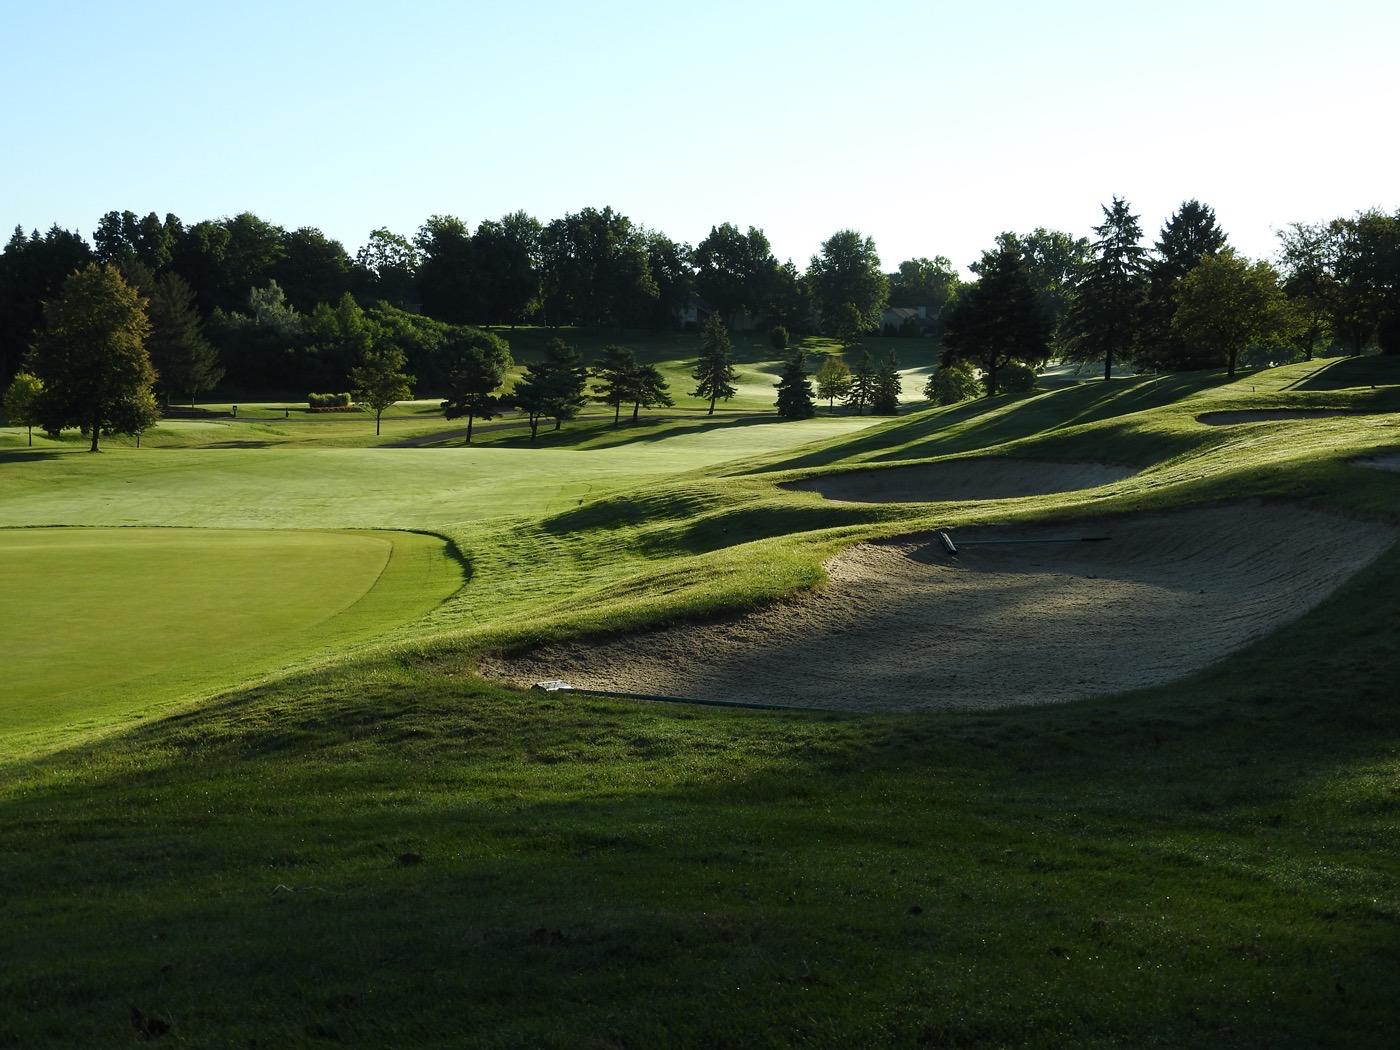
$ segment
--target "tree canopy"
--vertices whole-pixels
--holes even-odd
[[[1177,287],[1173,326],[1176,336],[1192,344],[1201,359],[1214,366],[1226,365],[1229,374],[1234,376],[1241,353],[1255,345],[1277,343],[1286,334],[1288,323],[1286,304],[1276,270],[1267,261],[1252,262],[1228,248],[1202,258],[1195,268],[1183,277]]]
[[[738,373],[732,362],[732,349],[728,331],[718,314],[712,313],[707,319],[702,332],[702,344],[700,357],[691,374],[697,384],[691,395],[709,401],[708,415],[713,415],[717,400],[729,401],[737,392],[736,381]]]
[[[505,341],[490,333],[476,329],[463,327],[451,330],[437,350],[445,395],[441,407],[446,419],[467,418],[465,443],[471,444],[475,419],[491,420],[507,408],[506,401],[495,393],[503,384],[512,363],[510,352]]]
[[[157,414],[152,390],[156,377],[145,345],[151,331],[144,298],[125,281],[116,265],[91,263],[73,273],[64,283],[60,295],[45,305],[45,329],[35,344],[30,359],[31,371],[44,386],[38,401],[37,420],[47,433],[55,434],[67,427],[76,427],[90,438],[90,451],[98,452],[100,434],[138,434],[149,426]]]
[[[1049,343],[1049,322],[1041,307],[1020,240],[1013,233],[1000,235],[996,247],[984,253],[978,265],[978,280],[966,288],[946,321],[943,366],[965,360],[977,365],[985,375],[987,396],[996,395],[1001,368],[1015,361],[1031,367],[1045,359]]]
[[[376,435],[380,433],[383,412],[397,402],[411,398],[414,377],[405,372],[406,360],[402,349],[392,346],[368,350],[359,364],[352,368],[350,378],[356,399],[368,405],[375,413]]]

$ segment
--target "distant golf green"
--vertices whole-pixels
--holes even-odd
[[[21,737],[107,725],[151,706],[245,679],[297,656],[362,640],[430,610],[463,582],[460,569],[439,538],[403,533],[135,528],[0,530],[0,594],[24,596],[24,616],[12,616],[0,639],[0,752]]]

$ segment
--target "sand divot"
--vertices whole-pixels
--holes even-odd
[[[829,499],[856,502],[932,502],[1006,499],[1094,488],[1134,476],[1135,469],[1102,463],[1042,461],[995,457],[981,457],[819,476],[785,483],[782,487],[802,491],[814,491]]]
[[[950,559],[932,532],[891,542],[857,544],[827,561],[829,583],[818,590],[730,619],[584,644],[552,645],[517,658],[483,660],[482,673],[520,685],[557,678],[582,688],[864,711],[973,709],[1065,701],[1159,684],[1193,673],[1305,613],[1400,536],[1397,528],[1287,505],[1241,504],[1088,523],[965,529],[954,534],[961,539],[1112,534],[1105,543],[965,546],[958,560]]]

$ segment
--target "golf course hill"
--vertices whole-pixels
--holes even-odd
[[[1074,381],[938,407],[916,400],[931,349],[905,342],[903,415],[874,418],[822,407],[815,419],[780,423],[771,411],[776,356],[756,345],[741,355],[740,394],[712,417],[695,398],[631,421],[603,405],[534,440],[516,416],[479,423],[470,445],[434,401],[402,402],[375,419],[267,404],[205,405],[91,456],[79,442],[0,428],[0,772],[0,1038],[17,1046],[260,1045],[666,1046],[684,1016],[687,1045],[1088,1046],[1389,1046],[1400,1017],[1397,664],[1400,660],[1400,359],[1327,359],[1266,369]],[[642,351],[665,375],[682,376],[695,347],[679,338]]]

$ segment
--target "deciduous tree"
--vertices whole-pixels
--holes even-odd
[[[406,359],[404,354],[396,345],[369,350],[357,366],[351,370],[350,380],[356,399],[368,405],[375,413],[376,435],[380,435],[382,414],[386,409],[399,401],[411,398],[414,377],[405,373]]]
[[[40,422],[38,413],[39,401],[44,389],[42,381],[35,375],[25,372],[21,372],[16,375],[7,388],[0,406],[9,426],[23,426],[27,428],[28,445],[32,447],[32,434],[33,426]]]
[[[1235,375],[1240,354],[1254,346],[1279,342],[1287,330],[1288,320],[1285,300],[1275,269],[1266,261],[1252,262],[1227,248],[1215,255],[1206,257],[1180,281],[1177,290],[1177,307],[1172,326],[1179,337],[1194,344],[1204,359],[1217,366],[1226,364],[1229,375]]]
[[[90,451],[98,452],[100,434],[136,434],[148,427],[156,415],[151,391],[156,378],[145,343],[151,331],[145,301],[124,279],[115,265],[90,263],[65,280],[61,294],[45,306],[46,328],[34,345],[30,369],[43,385],[37,415],[39,424],[51,435],[74,425],[91,438]]]
[[[1182,342],[1174,333],[1172,322],[1176,307],[1176,288],[1179,281],[1205,257],[1216,254],[1229,244],[1210,207],[1193,199],[1184,202],[1165,224],[1155,245],[1155,254],[1147,260],[1145,270],[1147,282],[1137,358],[1140,364],[1162,371],[1188,370],[1203,367],[1204,363],[1193,356],[1191,345]]]
[[[844,359],[838,356],[827,355],[815,376],[817,397],[828,400],[829,411],[834,411],[834,400],[839,399],[845,400],[851,392],[853,379],[851,371]]]
[[[836,323],[847,304],[855,308],[861,330],[877,329],[888,298],[888,282],[883,272],[873,239],[850,229],[839,231],[822,244],[820,253],[811,259],[808,275],[824,324],[829,327]]]

